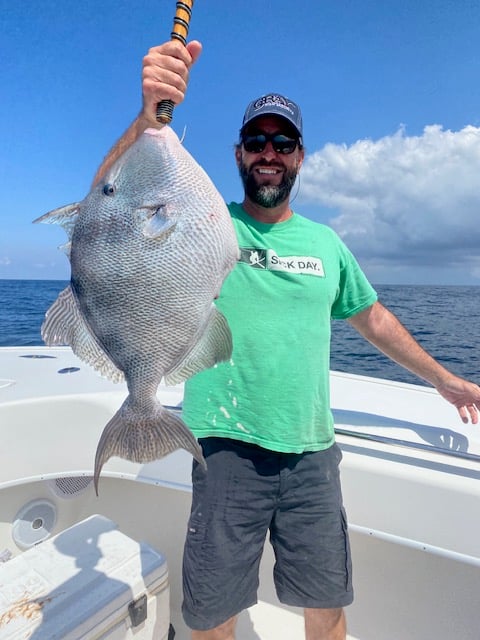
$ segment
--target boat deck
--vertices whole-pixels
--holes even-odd
[[[354,571],[355,603],[346,610],[350,640],[479,640],[480,570],[480,426],[462,424],[455,409],[429,388],[334,372],[331,376],[332,405],[337,427],[337,440],[344,454],[341,468],[344,499],[349,521]],[[172,619],[178,640],[190,638],[179,611],[182,543],[190,505],[190,456],[181,450],[161,460],[142,465],[112,457],[105,466],[100,481],[98,498],[88,480],[99,435],[126,395],[125,385],[115,385],[96,375],[65,348],[0,348],[0,426],[4,445],[0,451],[0,552],[23,553],[12,537],[13,524],[32,500],[46,501],[56,517],[50,530],[45,524],[47,538],[94,514],[101,514],[115,522],[123,533],[137,541],[144,540],[168,558]],[[272,583],[273,554],[267,542],[261,566],[259,604],[242,614],[237,635],[243,640],[300,640],[304,637],[301,611],[279,606]],[[182,387],[160,387],[161,402],[172,407],[181,407]]]

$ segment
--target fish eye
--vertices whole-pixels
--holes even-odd
[[[115,193],[116,190],[114,185],[110,183],[108,183],[104,185],[103,189],[103,193],[108,196],[112,196],[116,194]]]

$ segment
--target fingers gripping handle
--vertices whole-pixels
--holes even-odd
[[[174,19],[173,29],[171,33],[171,39],[179,39],[185,46],[186,44],[194,0],[184,0],[176,2],[176,11]],[[174,104],[171,100],[162,100],[157,106],[156,118],[158,122],[167,124],[172,121]]]

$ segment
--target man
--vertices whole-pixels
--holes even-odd
[[[243,203],[229,206],[241,250],[241,259],[225,282],[216,304],[229,320],[234,340],[233,360],[196,375],[185,385],[184,418],[202,445],[208,468],[206,472],[194,461],[192,509],[184,553],[184,616],[195,640],[233,640],[237,613],[256,602],[258,569],[264,541],[269,531],[276,557],[274,578],[280,601],[305,608],[306,640],[333,640],[346,638],[344,607],[353,601],[350,554],[338,472],[341,453],[335,443],[329,400],[330,317],[343,318],[384,353],[436,387],[441,395],[456,406],[463,421],[477,423],[480,387],[451,374],[424,351],[391,312],[382,306],[351,253],[331,229],[293,213],[288,197],[304,158],[301,115],[297,104],[281,95],[270,93],[247,106],[234,155],[245,190]],[[189,70],[200,54],[201,44],[193,41],[185,47],[174,41],[152,49],[144,60],[142,112],[110,153],[97,174],[98,178],[147,126],[155,126],[156,103],[167,98],[179,104],[185,96]]]

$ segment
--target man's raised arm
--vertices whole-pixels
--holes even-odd
[[[177,105],[183,101],[187,89],[189,70],[201,53],[202,47],[198,41],[192,41],[185,46],[177,40],[171,40],[159,46],[151,48],[143,60],[142,87],[142,109],[139,115],[107,154],[97,171],[93,181],[94,186],[129,146],[131,146],[148,127],[157,127],[164,126],[157,122],[156,117],[157,104],[163,100],[170,100]]]

